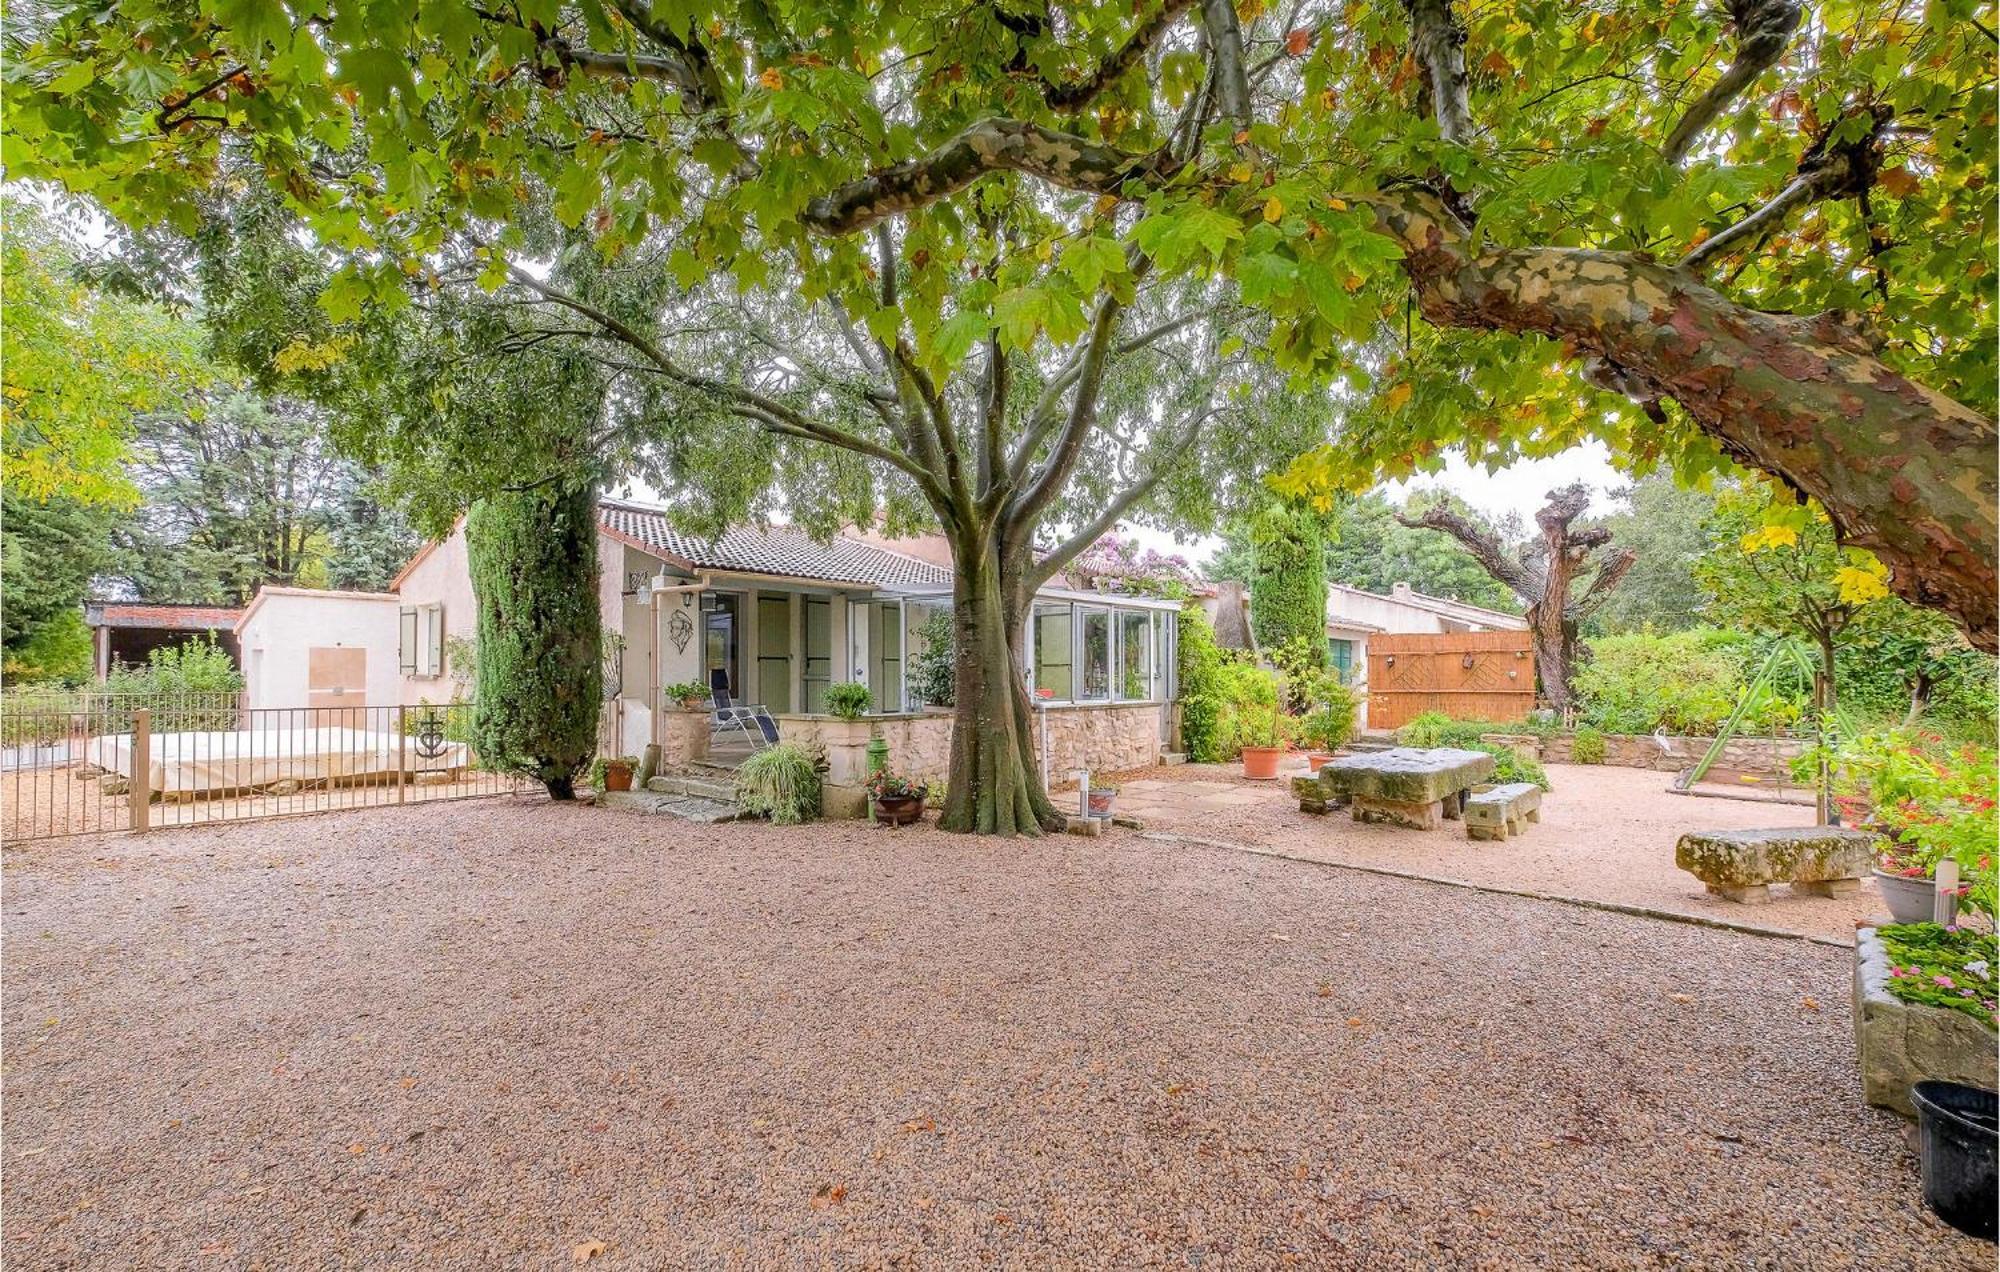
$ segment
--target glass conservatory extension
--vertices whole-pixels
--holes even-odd
[[[1095,593],[1060,593],[1044,590],[1033,605],[1028,644],[1034,665],[1026,669],[1032,698],[1047,705],[1118,702],[1164,703],[1174,696],[1178,603],[1139,597],[1113,597]]]

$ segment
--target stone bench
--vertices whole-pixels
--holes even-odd
[[[1796,892],[1825,897],[1851,896],[1872,868],[1880,837],[1869,832],[1835,827],[1810,827],[1708,831],[1684,834],[1677,843],[1676,865],[1702,881],[1709,893],[1740,903],[1768,902],[1770,883],[1789,883]]]
[[[1303,810],[1321,813],[1345,803],[1356,822],[1380,822],[1434,830],[1440,821],[1459,818],[1467,788],[1492,776],[1496,759],[1488,752],[1445,748],[1395,748],[1390,750],[1342,756],[1322,766],[1314,793],[1311,778],[1296,779],[1293,788]]]
[[[1474,840],[1505,840],[1512,834],[1523,833],[1528,823],[1539,823],[1540,788],[1532,783],[1511,783],[1506,785],[1474,787],[1466,798],[1463,813],[1468,838]]]

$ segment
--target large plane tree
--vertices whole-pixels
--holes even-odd
[[[1206,325],[1201,357],[1223,352],[1203,306],[1227,294],[1269,319],[1245,330],[1278,372],[1331,374],[1355,426],[1290,474],[1308,494],[1423,465],[1449,445],[1491,462],[1600,435],[1625,459],[1691,473],[1732,460],[1773,474],[1826,507],[1842,540],[1876,552],[1902,595],[1947,611],[1986,649],[1996,642],[1993,317],[1994,35],[1967,0],[1806,6],[1786,0],[1346,4],[1307,0],[1269,8],[1211,0],[1105,5],[579,0],[249,3],[244,0],[162,0],[142,8],[59,3],[48,20],[17,24],[4,157],[10,171],[89,191],[122,219],[192,218],[198,194],[242,172],[277,189],[323,244],[352,261],[324,299],[340,322],[429,293],[440,264],[473,243],[485,283],[563,307],[585,336],[772,439],[839,447],[918,489],[961,553],[961,606],[983,634],[1041,568],[1028,544],[1089,464],[1189,453],[1156,411],[1103,429],[1092,390],[1119,348],[1165,323]],[[676,356],[673,302],[629,311],[568,292],[520,235],[543,212],[580,231],[617,267],[653,270],[683,289],[774,291],[842,322],[869,434],[824,418],[838,388],[786,358],[779,392]],[[959,769],[982,792],[972,813],[954,783],[953,823],[1011,829],[1046,815],[1022,769],[1018,695],[994,696]],[[1050,386],[1015,408],[1020,370]]]

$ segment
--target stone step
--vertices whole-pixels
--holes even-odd
[[[700,823],[719,823],[741,819],[747,815],[732,802],[682,794],[651,791],[603,792],[598,799],[599,806],[613,810],[649,816],[667,816]]]
[[[1371,738],[1354,738],[1340,748],[1343,753],[1374,753],[1393,749],[1396,745],[1393,740],[1387,740]]]
[[[721,802],[733,802],[735,789],[733,775],[726,780],[683,773],[673,773],[654,777],[647,784],[647,790],[654,793],[689,796]]]

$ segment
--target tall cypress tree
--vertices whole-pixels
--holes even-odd
[[[1252,524],[1253,565],[1250,612],[1252,631],[1260,647],[1269,650],[1300,636],[1312,637],[1324,649],[1327,595],[1324,518],[1309,508],[1274,500],[1258,512]]]
[[[501,491],[477,502],[468,513],[466,530],[471,577],[478,606],[479,651],[473,743],[482,758],[543,782],[553,800],[572,799],[574,776],[593,755],[602,696],[601,621],[598,607],[595,496],[588,484],[574,490],[550,485],[522,491]]]

